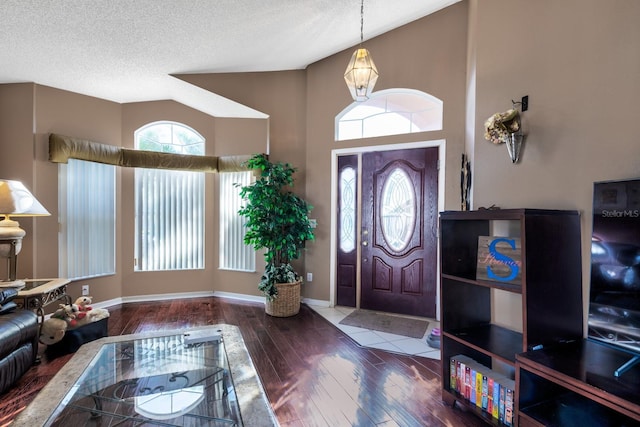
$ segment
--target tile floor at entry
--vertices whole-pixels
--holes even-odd
[[[338,306],[332,307],[309,306],[311,308],[330,322],[362,346],[380,349],[403,354],[420,356],[438,360],[440,359],[440,350],[432,348],[427,344],[426,339],[433,328],[439,328],[440,326],[438,321],[431,319],[424,319],[430,322],[424,337],[420,339],[414,338],[350,326],[340,324],[339,322],[356,309],[355,308]]]

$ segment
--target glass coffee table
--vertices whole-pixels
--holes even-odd
[[[109,337],[85,344],[80,349],[16,420],[16,425],[70,426],[76,425],[133,426],[274,426],[278,425],[237,327],[229,325],[217,325],[189,330]]]

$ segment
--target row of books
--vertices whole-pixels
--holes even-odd
[[[504,424],[508,426],[513,426],[513,419],[515,392],[515,381],[500,374],[464,355],[457,355],[450,358],[450,389],[456,392],[465,399]]]

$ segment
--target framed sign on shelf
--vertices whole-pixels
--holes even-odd
[[[506,284],[521,285],[522,266],[521,245],[520,238],[510,237],[488,236],[478,236],[478,251],[476,277],[477,280],[501,282]]]

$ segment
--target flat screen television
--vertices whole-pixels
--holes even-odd
[[[640,360],[640,178],[631,180],[599,182],[594,183],[593,206],[593,226],[591,248],[591,275],[588,326],[588,338],[629,351],[632,355],[629,363],[618,369],[614,375],[618,376]]]

